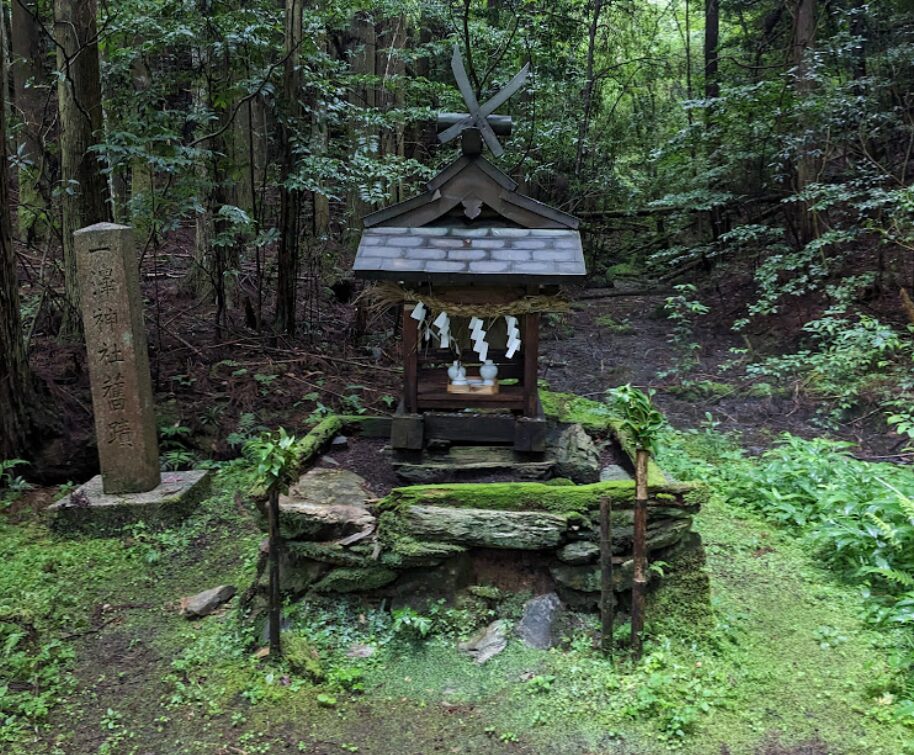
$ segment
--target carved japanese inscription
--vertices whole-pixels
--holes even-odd
[[[98,448],[104,493],[144,493],[160,484],[160,479],[155,417],[134,239],[131,227],[107,223],[100,223],[75,232],[74,236]]]

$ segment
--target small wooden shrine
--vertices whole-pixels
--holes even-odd
[[[442,114],[438,118],[440,143],[460,136],[463,154],[431,180],[422,194],[366,216],[353,270],[358,277],[378,281],[376,294],[384,300],[402,303],[404,379],[402,400],[392,423],[391,442],[396,450],[420,450],[431,440],[465,443],[511,444],[516,451],[539,453],[545,449],[546,428],[537,388],[540,313],[563,308],[558,286],[583,279],[586,273],[576,218],[517,192],[517,183],[481,155],[485,144],[497,157],[503,152],[496,136],[510,134],[511,119],[492,113],[522,86],[527,67],[487,103],[479,106],[455,47],[451,66],[470,113]]]

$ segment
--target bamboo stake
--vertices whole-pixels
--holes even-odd
[[[640,658],[642,650],[642,633],[644,622],[644,602],[647,580],[646,535],[647,481],[648,451],[640,448],[636,452],[636,492],[634,514],[634,541],[633,548],[634,570],[632,589],[631,634],[631,643],[633,654],[636,660]]]
[[[601,616],[602,622],[601,649],[604,655],[611,658],[613,641],[614,608],[612,546],[611,499],[607,497],[603,497],[600,502],[600,558],[601,580]]]
[[[279,550],[279,491],[275,489],[270,491],[268,512],[269,526],[269,628],[269,638],[270,656],[277,659],[281,654],[281,642],[280,638],[281,618],[280,575]]]

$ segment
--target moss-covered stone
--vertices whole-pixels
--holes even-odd
[[[309,559],[337,566],[363,566],[368,560],[366,556],[355,551],[334,543],[330,543],[307,541],[290,541],[286,543],[286,547],[293,559]]]
[[[576,565],[592,563],[598,559],[600,551],[600,547],[595,543],[586,541],[578,541],[566,545],[557,552],[557,557],[565,563]]]
[[[397,572],[388,568],[378,566],[374,567],[343,567],[335,568],[314,585],[313,589],[317,592],[328,593],[334,592],[343,593],[369,591],[391,583],[397,578]]]
[[[280,501],[279,522],[281,536],[286,539],[302,539],[325,540],[337,539],[369,530],[375,526],[375,518],[365,506],[338,504],[321,504],[303,501],[297,501],[283,497]]]
[[[563,517],[543,512],[531,511],[514,511],[413,505],[398,513],[401,528],[418,540],[424,541],[428,540],[450,542],[464,546],[527,550],[542,550],[558,546],[564,537],[567,527],[567,520]]]
[[[543,410],[547,418],[566,423],[576,423],[582,425],[585,429],[597,432],[605,432],[611,428],[613,418],[611,410],[607,404],[571,394],[540,389],[539,394]]]
[[[383,551],[380,556],[379,561],[382,565],[394,568],[408,568],[426,565],[436,565],[446,558],[465,552],[466,548],[458,544],[442,542],[432,542],[422,541],[405,534],[399,534],[392,542],[389,550]]]
[[[542,511],[564,516],[587,515],[598,510],[601,498],[608,497],[617,509],[633,508],[635,487],[633,481],[608,481],[587,485],[559,486],[536,482],[508,483],[461,483],[430,485],[419,485],[395,489],[378,504],[382,510],[394,510],[416,505],[429,505],[514,511]],[[694,488],[690,485],[667,484],[662,491],[652,492],[649,506],[680,507],[697,512],[697,505],[683,500],[683,496]],[[663,500],[657,500],[657,492],[665,494]]]
[[[303,636],[289,632],[283,632],[281,640],[283,652],[283,657],[290,670],[297,675],[318,683],[324,679],[325,673],[318,650]]]

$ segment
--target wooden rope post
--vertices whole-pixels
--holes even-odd
[[[640,658],[642,650],[642,634],[644,623],[644,604],[647,580],[646,535],[647,505],[648,492],[647,485],[648,455],[647,450],[639,448],[636,452],[636,491],[634,512],[633,547],[634,573],[632,587],[631,630],[631,643],[633,655],[636,659]]]
[[[279,506],[279,491],[275,489],[270,491],[268,511],[269,525],[269,639],[270,655],[272,659],[281,656],[281,614],[280,563]]]
[[[612,545],[612,527],[611,518],[612,512],[611,499],[606,496],[600,499],[600,561],[601,583],[601,619],[602,623],[601,648],[604,655],[611,658],[613,641],[614,607]]]

